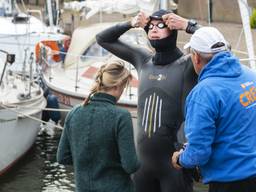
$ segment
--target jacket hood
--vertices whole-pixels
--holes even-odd
[[[216,54],[211,60],[208,64],[206,64],[202,70],[199,75],[199,81],[201,81],[206,78],[211,77],[235,77],[240,76],[242,71],[241,66],[238,59],[229,52],[227,51],[223,52],[221,52]]]

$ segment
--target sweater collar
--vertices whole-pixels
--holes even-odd
[[[113,96],[109,94],[101,92],[97,92],[99,93],[96,93],[92,96],[91,101],[107,102],[112,104],[115,105],[117,101],[117,99]]]

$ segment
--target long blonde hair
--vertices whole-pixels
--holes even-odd
[[[101,66],[99,70],[98,70],[95,78],[95,82],[91,89],[90,93],[83,103],[84,106],[88,104],[92,95],[100,91],[106,91],[116,86],[122,86],[127,85],[132,78],[130,71],[125,67],[124,62],[123,62],[119,60],[115,60],[107,63]]]

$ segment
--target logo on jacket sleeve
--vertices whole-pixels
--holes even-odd
[[[256,88],[253,84],[253,82],[247,82],[242,84],[241,83],[241,87],[244,89],[243,93],[240,94],[240,102],[244,107],[249,108],[256,105]]]

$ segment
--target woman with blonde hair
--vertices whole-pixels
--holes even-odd
[[[130,113],[125,109],[117,107],[116,104],[122,94],[124,89],[132,78],[130,73],[121,61],[116,61],[104,65],[100,68],[96,76],[95,84],[92,88],[91,92],[83,104],[75,107],[69,113],[66,118],[63,132],[60,141],[57,154],[57,161],[62,164],[69,164],[74,166],[76,189],[77,192],[93,191],[101,192],[105,191],[110,192],[130,192],[134,191],[133,184],[130,175],[138,169],[139,165],[136,155],[133,134],[133,127]]]

